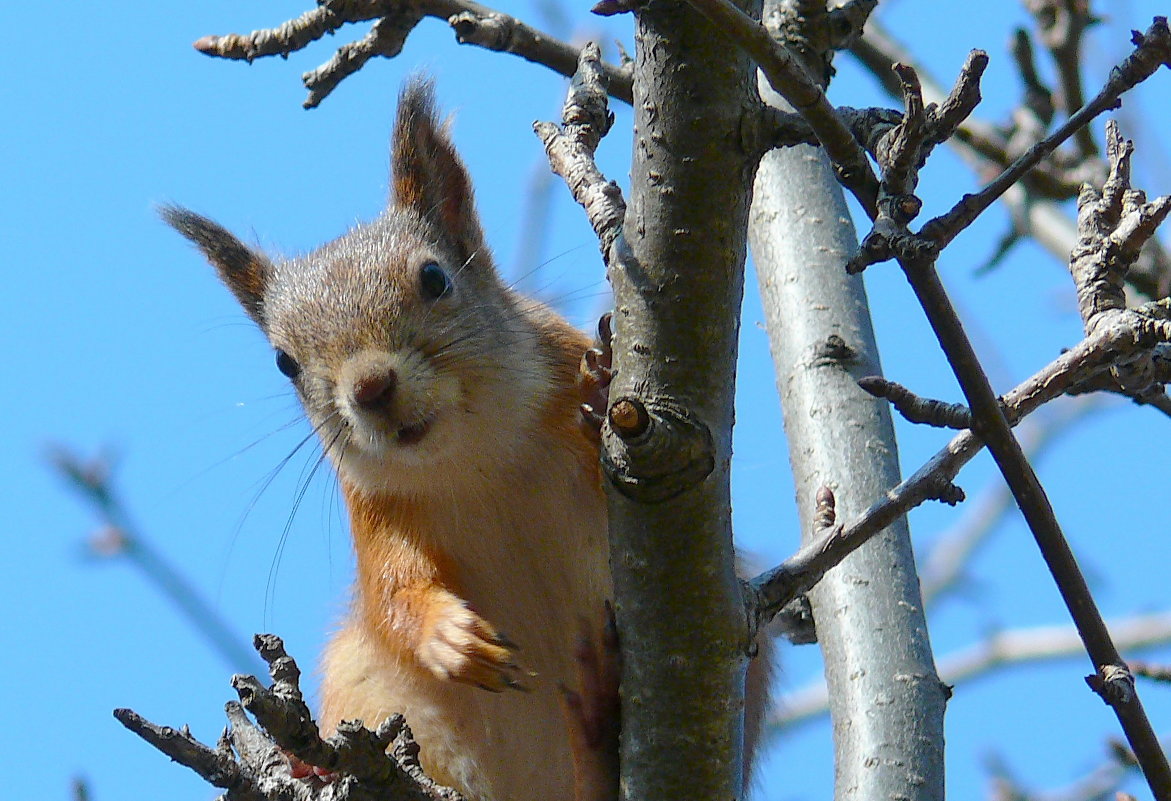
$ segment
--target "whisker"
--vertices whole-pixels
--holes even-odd
[[[269,614],[275,600],[276,578],[295,518],[318,470],[327,459],[329,450],[346,429],[345,425],[339,425],[328,443],[324,443],[322,451],[313,462],[311,468],[307,465],[298,481],[298,488],[278,541],[277,549],[269,568],[265,596],[265,626],[270,625]],[[337,416],[336,412],[330,416],[314,431],[320,430],[330,420]]]

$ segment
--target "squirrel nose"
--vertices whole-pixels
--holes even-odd
[[[375,411],[387,407],[393,400],[397,382],[396,373],[391,369],[387,369],[385,373],[365,376],[356,380],[352,389],[352,398],[359,407],[369,411]]]

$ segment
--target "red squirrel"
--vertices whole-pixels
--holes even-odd
[[[166,221],[199,247],[275,349],[277,368],[289,378],[342,483],[358,565],[351,609],[324,653],[319,724],[327,734],[344,718],[374,726],[393,713],[403,713],[420,745],[422,766],[434,780],[460,790],[470,801],[566,801],[574,797],[574,761],[560,687],[578,683],[581,622],[598,619],[611,595],[606,512],[596,439],[581,427],[579,369],[592,341],[548,308],[511,290],[498,277],[475,210],[470,177],[438,117],[428,82],[409,82],[401,94],[392,142],[392,202],[382,215],[303,257],[272,261],[208,219],[174,206],[162,210]],[[765,701],[767,666],[759,659],[750,671],[746,751],[751,754]]]

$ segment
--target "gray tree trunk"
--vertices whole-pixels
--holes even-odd
[[[731,546],[729,473],[737,344],[753,161],[738,136],[743,109],[751,106],[754,73],[747,58],[685,3],[652,3],[637,11],[634,103],[635,129],[631,190],[623,236],[612,249],[611,278],[614,291],[614,381],[610,388],[610,421],[604,433],[604,463],[610,492],[611,554],[623,663],[622,693],[621,794],[628,800],[740,798],[744,676],[750,644],[743,597]],[[617,407],[631,412],[622,437],[613,424]]]
[[[756,179],[749,231],[777,376],[804,538],[811,536],[815,493],[824,483],[836,493],[838,519],[850,519],[899,481],[897,449],[887,403],[874,400],[855,385],[856,378],[881,373],[862,277],[846,275],[843,262],[856,247],[856,237],[842,193],[821,150],[806,146],[771,151],[763,160]],[[829,572],[809,595],[825,663],[835,742],[835,799],[942,799],[944,790],[943,717],[946,695],[935,671],[905,517],[901,519]],[[773,102],[780,101],[762,82],[762,92]]]

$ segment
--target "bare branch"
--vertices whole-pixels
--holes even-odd
[[[569,77],[574,74],[579,56],[578,49],[507,15],[468,0],[407,0],[401,3],[382,0],[321,0],[318,7],[274,28],[257,30],[249,34],[208,35],[196,40],[194,47],[207,55],[250,62],[255,58],[274,55],[287,56],[349,23],[377,20],[369,34],[361,40],[342,46],[328,62],[302,76],[309,93],[304,103],[306,109],[320,104],[342,80],[361,69],[374,56],[397,56],[411,31],[425,16],[446,20],[456,33],[457,41],[519,56]],[[611,95],[627,103],[631,101],[632,71],[630,65],[600,64],[600,69],[606,74]]]
[[[873,151],[881,167],[881,178],[876,217],[871,230],[864,238],[857,253],[847,263],[846,268],[849,273],[858,273],[869,265],[898,255],[906,260],[932,256],[936,249],[935,243],[908,234],[907,225],[921,210],[921,201],[913,194],[918,182],[918,172],[936,145],[951,137],[957,127],[972,111],[980,100],[979,80],[988,62],[987,55],[980,51],[971,51],[951,92],[941,105],[925,106],[918,75],[912,67],[899,64],[893,67],[899,79],[905,108],[903,120],[879,139]]]
[[[1060,102],[1066,113],[1071,114],[1084,105],[1081,76],[1081,50],[1082,34],[1086,28],[1098,21],[1090,12],[1088,0],[1027,0],[1025,4],[1037,23],[1041,33],[1042,40],[1052,56],[1061,85]],[[1074,139],[1080,153],[1084,156],[1096,155],[1097,149],[1091,129],[1087,126],[1076,131]]]
[[[1130,660],[1128,663],[1134,675],[1139,676],[1163,683],[1171,683],[1171,666],[1164,664],[1159,664],[1141,661]]]
[[[1025,91],[1021,106],[1032,115],[1031,124],[1027,123],[1022,127],[1030,128],[1038,134],[1034,137],[1037,141],[1043,136],[1042,132],[1052,123],[1054,110],[1051,91],[1039,76],[1034,59],[1034,55],[1030,37],[1024,29],[1016,29],[1010,50],[1024,84]],[[1018,121],[1018,128],[1023,126]]]
[[[859,386],[871,395],[888,400],[899,413],[910,422],[955,429],[966,429],[971,427],[971,413],[965,405],[920,397],[902,385],[878,376],[869,376],[858,381]]]
[[[1171,34],[1165,17],[1157,17],[1145,34],[1134,33],[1135,51],[1113,70],[1106,84],[1093,99],[1071,116],[1051,135],[1032,147],[976,195],[966,195],[952,210],[926,223],[921,230],[921,234],[943,245],[949,242],[981,213],[1043,158],[1077,131],[1103,112],[1117,107],[1121,95],[1149,77],[1161,66],[1171,61]]]
[[[846,0],[848,1],[830,10],[828,17],[831,34],[830,47],[835,50],[845,49],[851,47],[861,35],[867,21],[878,4],[878,0]]]
[[[1061,262],[1065,263],[1077,237],[1074,223],[1059,205],[1047,198],[1070,198],[1089,175],[1062,176],[1039,165],[1023,177],[1021,183],[1007,189],[1001,199],[1007,206],[1016,236],[1031,236]],[[1015,142],[1010,142],[995,125],[970,116],[949,143],[979,176],[986,174],[990,168],[1001,171],[1020,155]],[[889,66],[893,63],[912,63],[912,56],[873,18],[868,22],[864,38],[856,42],[851,51],[874,75],[892,96],[900,96],[900,84]],[[1128,285],[1150,300],[1166,296],[1171,289],[1171,259],[1156,239],[1151,239],[1128,275]],[[934,102],[942,102],[945,92],[919,64],[916,69],[924,88],[925,99]],[[1105,176],[1105,166],[1090,168],[1088,164],[1082,172]],[[1070,179],[1077,182],[1069,187]]]
[[[553,171],[565,180],[576,201],[584,208],[608,264],[610,251],[619,234],[627,210],[618,185],[604,177],[594,161],[594,153],[600,140],[610,129],[614,117],[607,107],[606,77],[600,66],[600,52],[596,44],[591,43],[583,47],[579,64],[563,109],[563,123],[561,127],[549,122],[534,122],[534,131],[543,142]]]
[[[1121,137],[1116,121],[1107,122],[1107,152],[1111,170],[1101,192],[1086,184],[1082,189],[1078,204],[1079,240],[1070,257],[1069,266],[1077,291],[1079,309],[1087,332],[1092,330],[1103,313],[1125,309],[1126,301],[1123,291],[1125,277],[1145,242],[1153,236],[1157,227],[1171,211],[1171,197],[1165,196],[1148,203],[1143,192],[1131,188],[1130,169],[1133,144]]]
[[[302,80],[309,93],[302,107],[309,109],[317,107],[334,89],[342,80],[360,70],[368,60],[376,56],[391,58],[400,53],[409,34],[422,18],[421,14],[409,6],[405,6],[402,10],[379,19],[366,36],[359,40],[340,47],[329,61],[319,67],[304,74]]]
[[[854,193],[867,211],[873,215],[877,194],[877,180],[861,147],[829,103],[821,87],[808,75],[797,56],[782,44],[774,40],[765,27],[727,0],[687,0],[691,4],[755,60],[773,88],[787,100],[806,119],[837,169],[839,181]]]
[[[360,721],[341,722],[335,736],[323,741],[300,692],[298,665],[285,653],[282,641],[273,635],[257,635],[254,643],[269,666],[273,684],[267,689],[254,677],[238,675],[232,678],[242,703],[228,703],[226,710],[230,725],[214,750],[197,741],[185,727],[181,730],[158,726],[127,709],[114,710],[115,717],[127,727],[179,763],[189,767],[213,785],[227,790],[227,801],[464,801],[458,792],[437,784],[424,774],[418,760],[419,749],[401,714],[390,717],[374,731],[365,728]],[[311,773],[303,776],[292,773],[289,755],[332,774],[326,782]],[[251,712],[263,729],[253,724],[244,711]]]

